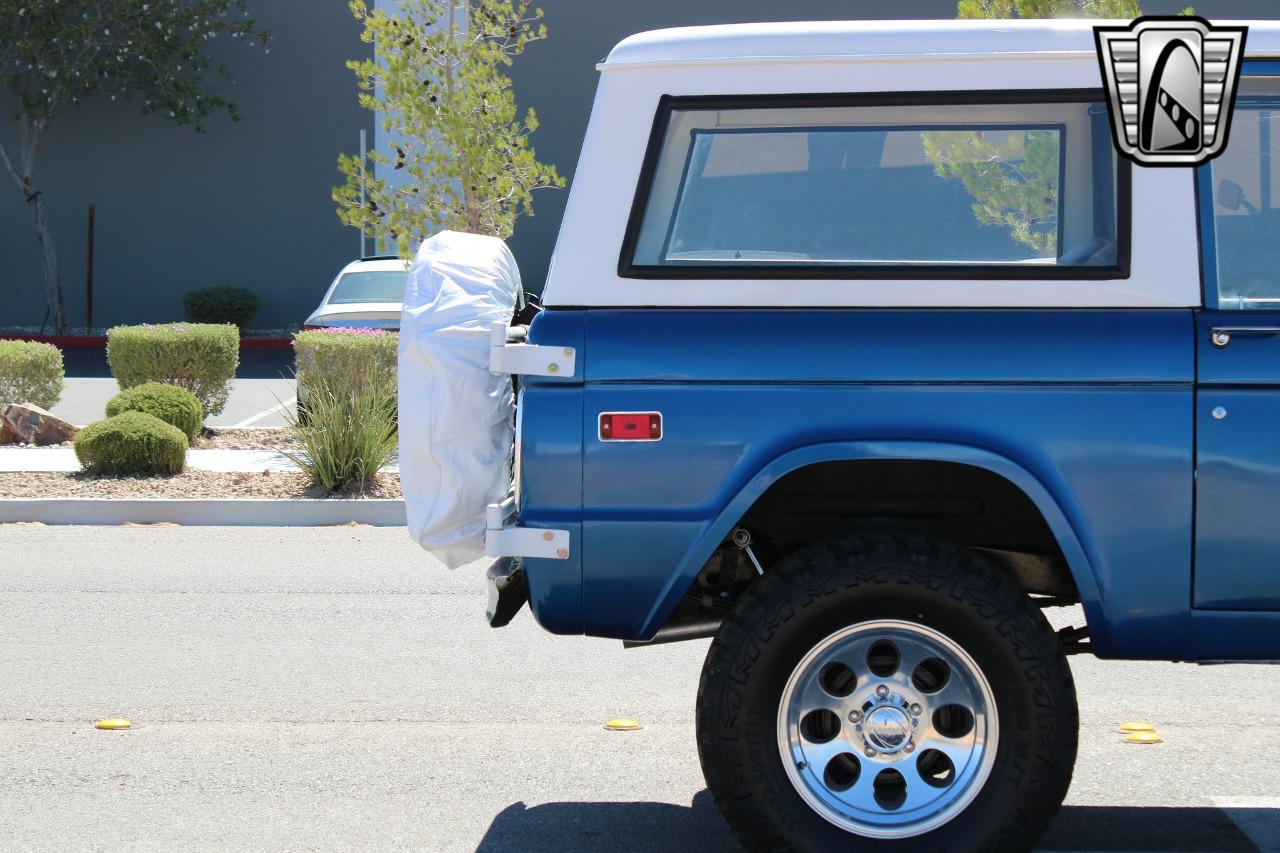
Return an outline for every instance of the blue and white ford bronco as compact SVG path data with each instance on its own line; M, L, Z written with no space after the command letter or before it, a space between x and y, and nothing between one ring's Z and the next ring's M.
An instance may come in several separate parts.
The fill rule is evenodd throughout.
M1078 716L1068 655L1194 662L1280 659L1280 58L1280 26L1251 24L1228 149L1204 167L1144 168L1117 156L1090 22L945 22L751 25L658 31L626 39L607 57L540 310L529 323L494 329L492 369L519 375L513 487L487 514L492 623L502 625L526 602L546 630L648 643L713 636L698 692L698 746L709 789L731 828L750 849L1021 850L1033 846L1064 798L1076 759ZM1055 632L1043 611L1079 603L1084 622Z

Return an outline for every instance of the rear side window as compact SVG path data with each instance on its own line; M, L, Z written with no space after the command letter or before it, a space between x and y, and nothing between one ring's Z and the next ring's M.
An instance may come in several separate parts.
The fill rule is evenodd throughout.
M660 109L620 266L622 275L669 277L875 276L894 271L916 277L1094 277L1123 277L1127 268L1127 167L1114 154L1105 105L1087 92L1044 102L915 104L890 103L764 105L758 100L714 102L670 98Z

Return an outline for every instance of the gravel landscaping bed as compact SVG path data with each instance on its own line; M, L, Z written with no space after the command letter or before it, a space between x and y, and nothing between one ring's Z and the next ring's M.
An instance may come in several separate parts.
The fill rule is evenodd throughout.
M289 430L282 428L239 428L211 427L205 429L203 433L192 446L192 449L265 450L281 451L298 449L300 445L291 436ZM40 449L33 445L15 443L0 445L7 448L25 448ZM74 442L67 441L51 446L72 447Z
M299 449L300 445L292 438L289 430L282 428L226 428L213 427L205 429L204 433L193 446L196 449L269 450L292 450Z
M42 445L30 444L23 442L0 444L0 448L11 449L31 449L42 450L50 448L73 448L75 444L71 441L62 441L64 442L47 445Z
M190 470L178 475L143 477L102 477L76 473L29 472L17 473L0 473L0 499L49 498L67 497L86 498L366 498L401 499L402 495L398 474L379 474L373 486L362 493L329 493L322 487L309 486L305 475L298 473L225 473ZM259 432L253 429L238 432Z

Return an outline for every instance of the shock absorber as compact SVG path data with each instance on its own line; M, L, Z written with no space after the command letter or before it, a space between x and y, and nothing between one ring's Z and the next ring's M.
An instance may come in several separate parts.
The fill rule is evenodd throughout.
M764 569L754 553L751 547L753 540L752 536L749 531L744 528L739 527L734 530L731 535L731 540L734 546L738 548L748 558L758 575L764 575Z

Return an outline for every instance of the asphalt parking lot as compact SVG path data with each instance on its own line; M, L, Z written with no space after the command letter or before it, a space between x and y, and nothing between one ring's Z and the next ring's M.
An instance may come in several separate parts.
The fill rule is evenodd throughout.
M295 405L296 384L293 378L293 351L289 349L242 349L236 375L228 402L222 413L207 420L208 426L277 427L286 425L285 412ZM107 401L119 391L107 363L104 349L69 348L63 351L66 378L60 400L51 412L75 424L83 425L102 418Z
M407 540L402 529L0 527L0 720L5 728L0 757L0 847L25 850L244 849L266 850L709 851L737 849L704 789L694 747L693 704L705 641L626 651L616 642L545 634L525 613L497 632L483 624L483 563L448 573ZM1103 662L1079 656L1072 661L1081 700L1081 755L1068 803L1040 849L1067 851L1280 851L1280 667ZM1115 726L1129 719L1153 722L1167 742L1156 746L1123 745ZM644 723L637 733L606 733L602 722L622 714ZM96 731L93 721L120 714L135 721L130 732Z

